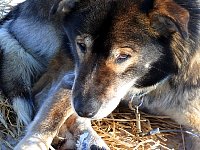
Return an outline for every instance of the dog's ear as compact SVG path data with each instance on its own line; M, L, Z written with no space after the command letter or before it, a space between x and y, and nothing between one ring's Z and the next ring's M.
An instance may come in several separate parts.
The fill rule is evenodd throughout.
M189 12L184 8L176 3L172 0L154 0L153 9L150 13L151 24L153 28L157 30L161 35L167 36L172 33L177 32L185 39L189 38L188 37L188 28L189 16Z
M76 4L81 0L60 0L58 1L56 2L58 3L55 3L51 10L51 14L60 13L66 13L64 14L68 13L74 9Z

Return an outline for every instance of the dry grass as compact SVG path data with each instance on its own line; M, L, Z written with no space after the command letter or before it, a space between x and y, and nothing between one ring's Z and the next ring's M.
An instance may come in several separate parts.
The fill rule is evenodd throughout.
M119 109L114 112L107 118L101 120L95 121L93 121L93 127L102 138L104 139L111 149L120 150L129 150L127 149L135 150L139 149L140 150L148 150L163 149L167 150L172 149L180 149L178 148L184 149L184 136L182 140L182 135L185 136L181 133L161 133L159 134L142 136L142 134L145 134L154 129L158 128L163 131L166 130L182 130L181 126L177 124L176 123L165 116L154 116L147 114L141 112L141 121L142 133L140 134L138 133L138 129L136 124L137 120L135 119L135 115L134 111L131 110L127 108L128 109Z
M0 94L0 146L0 150L2 145L2 147L8 147L4 149L13 149L13 147L21 136L22 136L23 132L23 127L21 123L16 120L18 120L16 114L12 108L13 107L9 104L8 100L3 97L1 93Z

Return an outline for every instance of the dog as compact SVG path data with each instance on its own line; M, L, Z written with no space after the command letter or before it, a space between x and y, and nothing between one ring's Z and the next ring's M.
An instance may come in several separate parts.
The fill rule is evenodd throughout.
M13 105L14 110L16 111L20 120L26 125L30 123L33 118L34 114L34 105L32 92L32 88L34 84L41 76L45 72L50 61L60 49L66 49L66 52L69 52L67 42L68 39L63 34L64 32L61 25L62 11L70 11L70 7L72 7L77 1L69 1L69 5L67 5L66 10L62 10L62 4L58 5L61 1L50 1L52 0L43 1L41 0L34 2L30 0L30 1L25 2L18 5L7 15L1 20L0 25L0 45L2 54L1 59L0 78L1 88L6 96L8 97ZM45 3L49 3L48 5Z
M65 11L67 15L63 15L63 19L62 26L71 45L70 47L75 65L74 69L75 75L72 87L72 106L66 105L74 110L78 115L76 121L83 118L98 119L106 116L114 110L118 105L123 97L129 95L137 100L140 96L144 100L143 107L154 113L159 113L171 116L172 119L183 125L192 128L198 135L200 131L199 125L200 123L199 117L200 111L199 101L200 97L199 92L199 75L200 71L199 66L200 61L199 56L199 7L200 5L198 0L189 1L173 0L129 0L125 1L121 0L104 0L86 1L82 0L71 12ZM35 118L25 137L15 149L27 149L27 142L34 147L42 144L46 149L51 142L53 138L63 124L67 118L70 120L71 113L64 111L64 116L55 113L60 111L50 108L43 105ZM65 104L56 99L62 87L59 83L52 96L52 100L47 101L50 107L57 108L57 103ZM199 149L198 142L195 142L190 149ZM48 124L48 113L53 123ZM68 101L70 98L70 92L64 91L68 96ZM55 127L55 123L57 128L47 128L50 127Z
M72 91L72 104L74 109L79 116L87 118L96 119L103 118L112 112L118 105L123 97L128 95L136 99L144 99L143 107L154 113L167 115L179 123L187 127L192 128L194 133L199 134L200 130L200 62L199 33L200 2L197 0L190 1L172 0L113 0L108 1L100 0L80 4L80 9L69 15L64 21L64 27L67 35L72 46L72 52L75 60L75 79ZM189 149L199 149L199 142L195 142L195 138L193 146Z

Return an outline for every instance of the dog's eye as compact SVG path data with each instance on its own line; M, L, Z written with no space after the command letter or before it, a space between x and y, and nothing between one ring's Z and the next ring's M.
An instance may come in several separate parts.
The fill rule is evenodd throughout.
M81 51L81 52L85 53L86 51L86 44L84 43L77 43L78 46Z
M131 56L127 54L119 54L116 59L116 63L122 63L129 59Z

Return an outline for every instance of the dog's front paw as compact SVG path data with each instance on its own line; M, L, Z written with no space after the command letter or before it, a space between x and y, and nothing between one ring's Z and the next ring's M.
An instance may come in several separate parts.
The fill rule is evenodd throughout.
M40 139L36 137L32 137L28 139L21 139L23 140L19 142L21 143L17 144L17 146L13 149L16 150L48 150L48 148L47 144Z
M94 133L92 133L92 134L86 131L84 132L82 133L84 134L81 134L79 139L76 145L78 150L87 150L91 149L92 150L109 150L109 148L105 142L101 139L101 137Z

